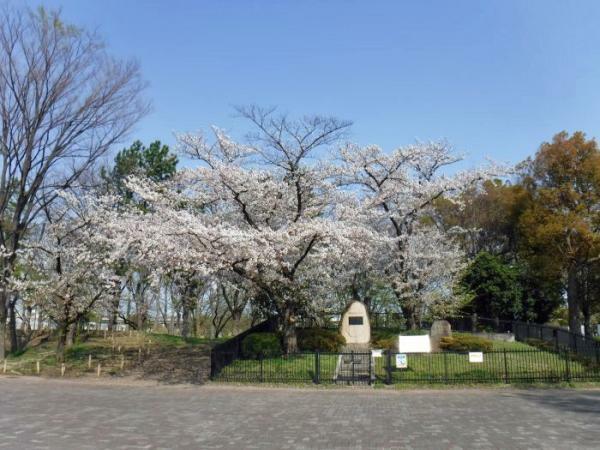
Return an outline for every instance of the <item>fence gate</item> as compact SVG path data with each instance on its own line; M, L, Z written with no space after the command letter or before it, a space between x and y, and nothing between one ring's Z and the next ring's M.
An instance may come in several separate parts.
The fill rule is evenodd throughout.
M372 354L369 352L346 352L338 355L338 359L334 379L335 383L358 384L371 384L374 380L374 367Z

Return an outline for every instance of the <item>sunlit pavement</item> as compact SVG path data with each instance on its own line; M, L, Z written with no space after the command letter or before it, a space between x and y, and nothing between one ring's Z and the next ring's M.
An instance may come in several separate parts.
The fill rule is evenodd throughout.
M53 380L32 378L0 377L0 448L18 449L49 448L53 449L222 448L589 448L600 447L600 390L526 389L522 390L509 388L400 391L366 388L354 389L241 387L225 385L191 386L168 386L125 381Z

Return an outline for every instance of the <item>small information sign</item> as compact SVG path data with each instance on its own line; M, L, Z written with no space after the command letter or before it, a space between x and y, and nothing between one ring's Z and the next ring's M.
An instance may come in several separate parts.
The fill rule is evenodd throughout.
M400 368L403 369L408 367L407 360L407 355L403 353L398 353L400 354L396 354L396 368Z
M483 363L483 353L481 352L469 352L469 362L472 363Z
M370 352L372 353L372 357L376 358L377 357L382 357L382 350L380 349L374 349Z

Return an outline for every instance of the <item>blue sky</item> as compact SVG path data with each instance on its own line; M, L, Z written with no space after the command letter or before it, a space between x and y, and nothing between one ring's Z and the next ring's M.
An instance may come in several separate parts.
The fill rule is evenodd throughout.
M374 143L388 149L422 140L445 138L477 164L485 157L515 163L534 153L540 143L561 130L583 130L590 136L600 136L600 1L539 0L465 1L213 1L55 0L42 2L46 7L62 7L65 19L79 25L95 28L105 37L113 54L138 59L150 87L147 94L153 103L153 113L141 122L131 137L148 142L155 139L174 144L173 132L203 129L215 124L241 136L246 124L233 116L231 105L244 104L276 105L290 114L323 113L354 121L350 140L363 144Z

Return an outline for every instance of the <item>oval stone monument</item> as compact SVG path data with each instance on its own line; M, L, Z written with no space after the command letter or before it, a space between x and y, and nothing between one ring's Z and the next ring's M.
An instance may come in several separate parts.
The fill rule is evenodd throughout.
M440 344L442 337L452 336L451 326L449 322L445 320L435 320L432 325L430 330L430 334L432 351L437 352L441 351Z
M370 324L366 306L361 301L354 301L349 304L342 316L341 323L341 334L346 340L346 344L369 344L370 340Z

